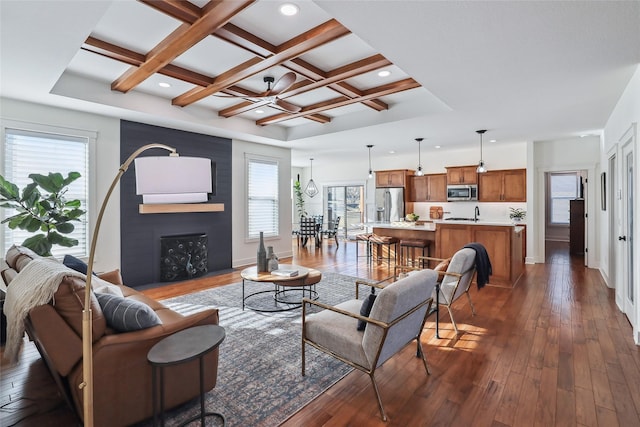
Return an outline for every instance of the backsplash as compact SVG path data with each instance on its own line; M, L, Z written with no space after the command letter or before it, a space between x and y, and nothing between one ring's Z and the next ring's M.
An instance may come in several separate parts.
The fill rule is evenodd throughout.
M513 202L515 203L501 202L490 203L488 202L444 202L438 203L414 202L414 213L420 216L420 220L429 220L429 210L431 206L442 206L444 214L443 218L453 217L464 218L474 218L475 207L478 206L480 213L478 219L488 221L509 221L509 208L515 208L526 209L526 202Z

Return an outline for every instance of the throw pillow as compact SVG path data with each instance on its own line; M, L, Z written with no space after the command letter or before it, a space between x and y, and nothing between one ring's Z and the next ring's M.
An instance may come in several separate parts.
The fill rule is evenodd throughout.
M95 293L115 295L121 297L125 297L120 287L109 282L99 277L95 276L92 278L91 285L94 292Z
M372 287L372 292L364 300L360 310L360 315L368 317L370 313L376 297L376 295ZM362 331L366 329L367 322L362 320L358 320L357 329L358 331Z
M133 300L113 295L107 294L95 293L96 296L103 312L108 326L119 332L129 332L148 328L162 323L156 313L150 307L143 303Z
M86 275L88 270L88 266L83 260L79 259L74 256L68 254L64 256L63 263L66 266L74 270ZM95 272L92 273L96 276Z

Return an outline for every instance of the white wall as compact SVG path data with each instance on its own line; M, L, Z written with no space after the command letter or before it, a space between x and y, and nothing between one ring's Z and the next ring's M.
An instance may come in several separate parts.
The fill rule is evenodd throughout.
M640 122L640 66L638 66L633 76L610 116L605 126L601 154L601 161L608 178L612 179L608 169L608 159L611 154L617 154L618 162L618 174L617 179L619 183L622 169L620 140L635 122L637 131L637 126ZM618 307L622 308L622 292L618 284L621 276L620 272L616 275L618 283L613 283L609 278L609 246L613 244L618 245L617 236L610 236L608 225L611 208L606 211L602 212L599 230L602 236L601 243L601 272L610 287L616 287L616 300ZM640 209L636 209L640 198L640 144L637 133L635 137L634 156L635 180L634 184L635 190L635 202L634 217L635 233L633 237L633 250L635 254L640 254ZM635 281L635 295L640 295L640 262L636 261L634 273ZM621 202L618 198L616 211L619 216L613 220L621 223ZM640 329L637 324L634 328L634 338L636 343L640 343ZM640 304L636 303L637 312L635 318L640 320Z
M120 130L119 119L103 116L4 98L0 98L0 111L3 119L7 119L52 126L92 131L98 133L93 161L94 168L90 170L90 183L94 197L90 201L89 211L92 232L99 208L111 182L116 175L120 164ZM104 215L100 231L96 252L94 270L99 271L106 271L120 267L120 213L119 195L116 189L110 200ZM0 144L0 152L4 152L4 140Z
M280 237L274 238L265 238L265 246L273 246L276 254L279 258L291 256L292 252L292 214L291 157L290 149L281 148L238 140L234 140L232 146L232 210L233 214L232 229L232 259L233 267L255 264L258 245L258 239L246 239L246 232L247 225L246 206L247 195L245 158L247 154L267 157L279 160L279 180L280 214L279 221Z

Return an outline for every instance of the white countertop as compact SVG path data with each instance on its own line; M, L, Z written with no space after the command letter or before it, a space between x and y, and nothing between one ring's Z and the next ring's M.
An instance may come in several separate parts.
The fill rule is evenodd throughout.
M430 231L435 231L438 224L457 224L483 226L506 226L511 227L518 226L522 228L522 225L514 223L508 220L483 220L481 219L477 221L469 220L432 220L419 224L419 225L413 222L404 221L392 222L389 223L385 222L371 222L360 224L362 226L371 228L374 227L379 228L402 229L410 229Z

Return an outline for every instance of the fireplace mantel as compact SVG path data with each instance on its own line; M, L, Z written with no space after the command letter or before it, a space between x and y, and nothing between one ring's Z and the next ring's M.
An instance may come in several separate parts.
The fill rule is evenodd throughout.
M139 213L142 214L176 213L201 212L220 212L224 211L224 203L184 203L182 204L139 204Z

